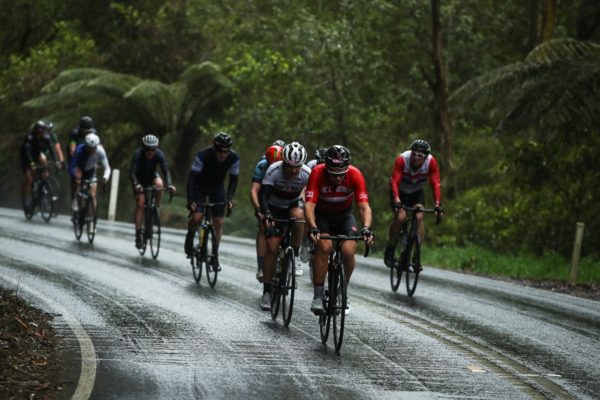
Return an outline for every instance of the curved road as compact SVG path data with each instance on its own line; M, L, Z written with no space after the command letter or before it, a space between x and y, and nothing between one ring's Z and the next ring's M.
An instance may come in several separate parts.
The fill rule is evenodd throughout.
M132 225L100 221L94 246L75 240L68 217L60 216L46 225L37 214L29 223L20 211L0 208L0 284L14 289L19 284L19 293L36 305L59 315L54 322L63 336L66 355L62 372L66 382L65 398L134 399L196 398L377 399L482 398L487 399L600 398L600 302L425 267L414 298L406 297L403 284L397 294L390 291L388 271L379 259L360 258L349 289L353 312L348 316L344 344L338 357L330 347L321 345L317 320L309 311L312 289L307 272L299 281L292 323L288 329L257 308L262 289L255 279L255 254L252 240L227 237L221 247L222 272L214 290L203 280L199 286L193 280L188 261L182 253L183 231L166 228L158 261L139 256L133 245Z

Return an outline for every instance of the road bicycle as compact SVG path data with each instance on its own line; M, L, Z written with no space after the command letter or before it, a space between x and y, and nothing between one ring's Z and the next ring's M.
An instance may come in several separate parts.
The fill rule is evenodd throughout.
M40 211L42 218L45 222L49 222L54 215L55 204L57 199L51 186L48 181L48 178L50 167L46 166L35 167L33 174L33 178L31 192L31 203L29 207L23 206L26 218L30 220L35 213L35 208L38 207Z
M140 255L144 255L149 241L151 254L153 259L157 259L159 253L161 240L161 231L160 214L159 209L156 204L156 196L157 192L168 191L170 192L169 202L171 202L173 194L168 188L158 188L154 186L144 187L143 190L145 199L144 202L144 213L142 231L142 246L138 248Z
M191 264L194 278L197 284L201 281L202 271L203 267L206 271L207 277L210 286L214 287L217 281L218 273L220 269L218 262L218 253L215 252L217 245L214 228L212 221L214 208L228 205L224 202L218 202L216 203L201 203L197 206L204 207L205 211L202 223L197 229L194 238L194 243L198 243L194 247L191 259ZM230 215L230 210L228 210L226 215Z
M324 312L319 315L319 324L322 344L326 344L329 336L331 326L333 325L333 335L335 351L339 355L343 340L345 319L347 303L347 288L344 267L341 256L341 251L343 243L348 240L353 240L357 241L365 239L360 235L322 235L318 240L332 240L334 251L329 255L327 279L323 298ZM368 256L370 252L370 246L366 246L364 257Z
M271 291L271 303L270 308L272 320L275 320L278 315L280 306L282 306L282 314L284 326L288 327L291 321L293 309L295 291L297 287L295 274L296 266L296 261L292 245L291 246L292 230L293 224L298 223L304 224L305 220L298 220L294 218L286 219L274 219L272 220L279 223L286 223L285 231L280 244L276 260L275 269L272 280Z
M392 290L396 292L400 284L403 271L405 274L405 281L407 293L409 297L413 296L416 289L420 273L422 269L421 260L421 244L417 232L417 213L434 213L436 210L417 207L409 207L402 205L409 215L408 219L403 225L398 239L394 245L394 255L392 265L390 268L390 281ZM440 220L440 216L436 216L436 225Z
M97 182L96 178L82 180L79 190L75 193L78 209L73 212L72 219L75 236L78 241L81 237L85 225L88 240L90 244L93 244L96 232L97 216L97 207L95 207L90 193L91 185Z

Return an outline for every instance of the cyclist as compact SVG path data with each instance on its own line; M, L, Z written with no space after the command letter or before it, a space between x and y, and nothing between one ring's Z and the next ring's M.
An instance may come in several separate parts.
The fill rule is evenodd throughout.
M371 230L372 216L365 180L359 169L351 165L351 153L346 147L339 145L333 145L326 151L324 164L317 165L312 172L307 186L305 211L307 223L309 227L309 237L315 244L315 252L313 256L313 273L314 295L311 307L313 313L318 314L324 311L323 300L325 279L327 274L329 254L333 251L332 241L327 240L320 240L320 234L341 235L356 235L358 230L352 207L353 200L356 201L362 226L361 233L365 242L370 246L374 240L374 236ZM341 253L347 285L348 284L355 266L355 254L357 245L355 241L345 241L342 246ZM346 314L350 313L350 303L347 301Z
M432 189L435 205L434 210L437 217L442 214L441 203L441 194L440 175L437 161L431 153L431 148L428 142L418 138L412 142L410 149L400 154L396 157L390 183L392 208L394 213L394 218L389 228L389 234L384 256L384 262L386 266L391 267L393 263L394 246L400 234L402 225L407 221L407 212L401 208L403 204L409 207L424 207L425 201L423 187L428 179ZM423 216L420 212L417 216L418 227L417 232L421 242L424 236L424 229Z
M77 127L72 129L69 135L69 138L67 150L67 154L69 162L74 153L76 149L80 144L84 143L85 137L93 128L93 121L91 117L87 116L83 116L80 120Z
M300 220L304 220L303 202L302 198L311 170L304 164L308 155L303 146L296 142L292 142L284 147L283 154L283 159L270 165L262 182L262 189L260 199L260 206L264 224L267 249L264 257L263 270L264 274L263 281L263 294L260 305L262 310L269 310L271 299L271 283L278 251L282 238L284 228L286 224L282 222L275 222L273 218L280 219L294 218ZM296 276L303 275L298 254L302 239L303 225L299 223L293 225L292 238L292 245L296 261Z
M262 185L262 181L265 175L267 168L274 162L282 160L283 154L283 147L275 144L268 148L256 165L252 178L252 182L250 192L250 197L251 203L255 211L255 215L258 221L258 229L256 239L257 261L257 270L256 277L259 282L262 283L263 275L263 267L264 257L266 250L266 244L263 230L262 229L262 221L263 215L260 209L260 192Z
M327 147L320 147L322 148L318 148L315 152L315 158L309 161L307 164L311 170L317 165L323 163L324 163L324 158L325 154L328 149Z
M111 174L111 170L105 149L100 143L100 139L93 128L90 133L87 134L83 144L78 145L70 161L70 166L69 170L72 180L72 186L73 190L72 197L73 200L72 205L73 211L76 212L78 208L75 194L80 188L82 179L96 179L96 171L98 163L102 163L103 171L102 183L106 184ZM90 194L92 198L92 203L95 209L97 204L96 199L97 183L95 182L90 185Z
M133 190L136 201L136 207L134 219L136 231L135 232L135 246L140 249L143 245L141 230L144 213L145 196L144 187L154 186L159 189L163 189L163 182L157 170L157 166L160 164L163 174L167 183L167 188L174 193L176 189L172 182L166 158L163 152L158 148L159 140L155 135L147 134L142 139L142 146L137 149L134 153L129 172L130 178L133 186ZM156 194L156 206L159 207L163 192L159 191Z
M201 150L194 159L187 179L187 207L191 213L188 223L188 231L186 236L184 248L187 256L191 258L193 250L193 240L196 229L203 219L205 210L199 203L206 201L207 196L210 203L225 202L229 211L234 207L233 199L237 186L240 168L240 158L237 152L231 149L233 141L230 135L224 132L218 132L213 139L213 146ZM216 206L213 211L216 245L214 253L217 270L221 270L218 258L218 249L222 234L225 211L225 206ZM226 193L224 187L224 182L227 172L229 172L229 181Z
M22 169L24 176L22 192L24 207L27 211L30 209L32 201L32 194L33 170L38 166L46 167L49 155L54 161L58 162L54 144L50 130L51 125L41 119L34 124L32 129L27 135L20 149L21 157ZM49 175L46 170L43 175L44 179Z

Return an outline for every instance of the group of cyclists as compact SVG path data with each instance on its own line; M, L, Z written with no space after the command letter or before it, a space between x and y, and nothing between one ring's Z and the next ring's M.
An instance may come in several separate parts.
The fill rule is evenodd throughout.
M304 146L295 141L287 144L281 140L276 140L268 147L255 166L250 188L250 200L255 212L258 227L256 239L257 269L256 278L264 285L259 307L267 312L271 305L271 286L280 243L291 218L298 222L292 225L291 243L296 261L295 276L301 276L303 272L299 251L306 237L312 244L311 270L314 292L310 310L317 315L324 312L323 300L328 258L332 250L331 240L320 240L321 235L337 235L360 236L369 247L373 244L372 215L365 179L362 173L352 162L350 150L341 144L317 149L313 160L307 162L308 155ZM184 250L189 259L194 251L194 235L205 214L207 201L215 205L212 211L216 242L213 251L214 266L219 271L218 249L223 231L224 216L233 209L240 170L240 155L234 150L232 137L223 131L214 136L212 145L199 151L194 158L187 179L187 208L189 213ZM442 216L440 178L438 164L427 141L419 139L396 158L389 183L391 203L394 216L389 228L388 242L385 249L384 262L388 267L392 267L394 247L407 216L404 206L424 207L425 201L423 187L428 181L432 189L437 217ZM175 191L165 154L159 148L159 138L152 133L142 137L142 145L134 152L129 173L136 205L134 215L136 248L142 247L142 227L146 187ZM98 163L103 166L102 182L106 183L110 177L111 170L105 150L89 116L83 116L70 135L67 150L68 169L71 179L73 212L77 206L74 196L82 180L95 180ZM48 166L50 157L60 169L64 167L64 158L51 123L38 121L27 135L21 149L24 176L23 189L23 204L25 208L31 206L31 192L32 170ZM347 286L355 266L356 241L348 240L343 243L341 250ZM424 233L423 216L418 216L418 236L422 240ZM91 185L91 196L95 203L96 184ZM157 194L156 205L160 205L160 190ZM358 222L352 207L356 203ZM346 306L346 314L350 313L350 302ZM162 170L162 179L158 169L159 164Z

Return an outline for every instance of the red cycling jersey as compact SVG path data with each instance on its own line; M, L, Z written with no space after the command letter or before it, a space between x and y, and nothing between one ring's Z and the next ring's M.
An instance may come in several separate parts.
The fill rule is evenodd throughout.
M392 175L390 180L391 188L394 198L399 197L399 191L410 194L422 189L428 178L432 189L435 202L441 202L441 194L440 175L437 161L432 155L428 155L421 167L416 170L410 169L410 149L401 154L396 158Z
M316 211L330 213L339 213L349 209L352 205L353 198L355 198L357 203L368 202L368 195L364 178L361 172L355 166L350 166L346 175L340 184L335 186L331 184L327 175L325 164L318 164L312 171L309 177L306 190L306 201L316 203Z

